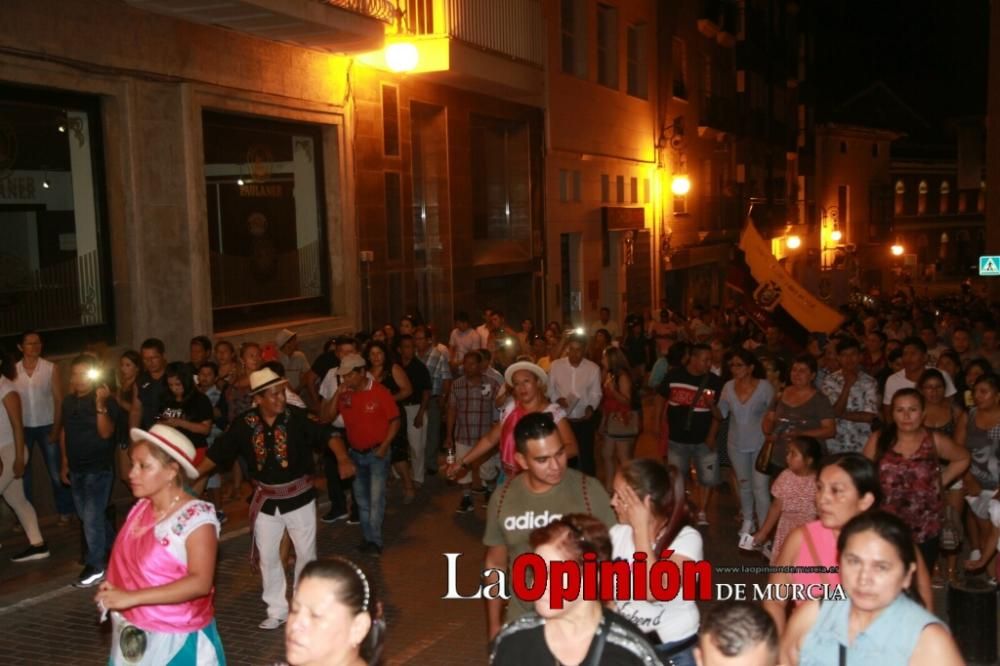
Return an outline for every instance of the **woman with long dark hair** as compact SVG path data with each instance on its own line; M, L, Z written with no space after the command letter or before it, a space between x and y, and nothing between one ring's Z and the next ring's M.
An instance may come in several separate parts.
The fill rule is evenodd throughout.
M129 418L137 393L136 381L142 369L141 358L138 352L134 350L125 350L119 360L119 367L117 379L117 387L113 395L120 408L117 413L115 428L115 436L117 445L116 458L120 480L129 487L128 477L132 465L127 452L131 442L129 431Z
M973 405L960 420L956 430L956 441L964 445L971 457L971 464L963 482L966 498L970 508L969 539L972 550L965 565L970 570L980 569L988 564L997 547L997 531L991 522L990 507L1000 487L1000 383L1000 376L985 373L977 378L972 388Z
M368 365L368 371L376 381L387 388L399 407L402 422L395 438L390 447L390 463L403 482L404 488L404 503L409 504L415 496L415 491L409 457L409 446L406 434L405 414L402 403L413 394L413 387L404 369L394 359L387 344L372 339L365 348L363 356Z
M890 405L891 422L870 437L864 448L864 455L876 464L883 497L882 508L897 515L907 523L919 548L928 568L932 570L937 559L943 512L942 489L961 477L969 465L969 452L954 443L951 438L938 432L929 431L923 426L924 414L924 398L915 388L903 388L893 395ZM941 471L939 460L947 460L948 466Z
M0 346L0 494L14 512L29 541L29 548L11 558L16 562L48 558L50 554L39 529L36 511L24 495L23 482L27 460L22 415L22 405L19 393L15 390L16 367L10 355Z
M315 560L306 565L300 576L291 605L285 633L287 666L368 666L380 663L386 629L385 622L372 579L355 562L339 557Z
M965 663L953 639L941 620L922 607L915 589L918 559L910 531L904 521L887 512L874 511L861 514L849 521L840 532L837 543L840 577L847 599L805 603L793 616L782 639L782 664L806 666L834 666L838 664L908 664L912 666L935 666Z
M635 459L622 466L614 478L612 504L620 523L610 529L613 558L634 562L638 553L643 553L649 563L658 560L665 549L673 551L669 559L680 567L686 562L703 560L703 544L701 534L690 525L690 512L685 495L683 476L674 468L649 459ZM681 592L671 601L624 600L616 602L618 612L646 631L646 636L663 663L684 666L694 666L693 648L696 643L699 624L699 613L695 600L684 600Z
M605 486L610 492L615 475L616 466L624 465L634 457L635 445L641 429L641 400L639 386L633 384L631 368L625 355L619 348L607 347L602 354L601 364L604 371L603 394L600 410L602 418L600 432L602 436L601 455L605 470Z
M728 431L727 444L729 456L738 481L742 520L739 536L754 533L754 514L757 518L757 526L763 526L770 507L769 476L755 470L755 462L766 439L759 424L773 403L775 394L772 385L766 380L764 368L754 354L742 348L736 348L729 357L728 369L732 377L724 386L720 396L719 409L723 417L728 417Z

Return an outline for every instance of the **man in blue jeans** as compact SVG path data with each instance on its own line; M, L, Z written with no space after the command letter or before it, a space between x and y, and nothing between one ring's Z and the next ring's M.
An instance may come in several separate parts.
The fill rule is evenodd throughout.
M71 487L75 507L81 521L87 548L84 569L74 585L82 588L96 586L104 579L105 567L114 535L114 527L108 519L106 511L110 499L114 478L113 466L114 432L118 406L100 375L100 370L94 357L83 355L74 359L71 366L70 393L62 402L62 417L63 429L60 440L62 481Z
M339 415L343 418L350 450L345 452L342 438L331 440L342 478L346 478L354 468L353 496L358 506L363 538L360 548L362 552L377 556L381 554L383 546L382 529L385 507L385 491L390 461L389 452L391 444L401 426L399 410L390 392L366 373L366 363L360 355L352 353L344 357L336 371L341 381L334 395L323 404L322 414L332 421Z

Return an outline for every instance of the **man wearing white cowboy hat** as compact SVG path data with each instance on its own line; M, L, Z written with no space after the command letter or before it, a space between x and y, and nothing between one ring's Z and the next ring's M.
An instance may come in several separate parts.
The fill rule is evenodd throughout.
M268 607L268 616L259 626L263 629L276 629L287 620L286 578L280 555L280 545L283 533L287 530L296 551L295 582L304 566L316 557L316 501L311 477L314 471L313 451L329 444L325 428L309 419L306 410L286 404L285 387L288 381L267 367L250 374L250 386L255 406L234 420L229 430L218 438L208 451L206 457L197 467L202 476L217 466L228 470L240 455L247 461L254 490L250 509L250 522L254 537L251 559L256 565L258 552L263 585L263 599Z

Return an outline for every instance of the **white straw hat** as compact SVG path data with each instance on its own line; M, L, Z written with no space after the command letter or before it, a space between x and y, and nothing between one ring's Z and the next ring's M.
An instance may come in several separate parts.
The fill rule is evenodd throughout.
M154 424L148 432L138 428L131 429L130 434L132 441L143 441L156 446L165 452L179 464L186 475L191 479L196 479L199 475L194 463L196 454L195 447L187 437L177 430L169 426L161 424Z

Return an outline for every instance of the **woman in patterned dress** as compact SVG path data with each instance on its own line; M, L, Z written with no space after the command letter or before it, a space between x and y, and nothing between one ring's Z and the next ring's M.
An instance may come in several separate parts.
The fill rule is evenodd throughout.
M214 617L214 574L218 545L219 526L214 506L184 492L182 473L191 481L199 476L194 466L195 448L183 434L168 426L157 424L148 431L132 429L130 484L137 499L113 546L106 579L95 598L100 612L111 611L112 633L111 666L196 666L224 665L226 661Z
M925 404L923 395L914 388L900 389L894 394L890 407L892 422L880 431L872 434L865 446L864 455L875 462L884 499L882 508L901 517L913 532L914 538L929 571L933 570L938 554L943 504L942 490L964 474L969 465L969 454L948 436L928 430L923 424ZM941 471L939 459L947 461L947 466Z

